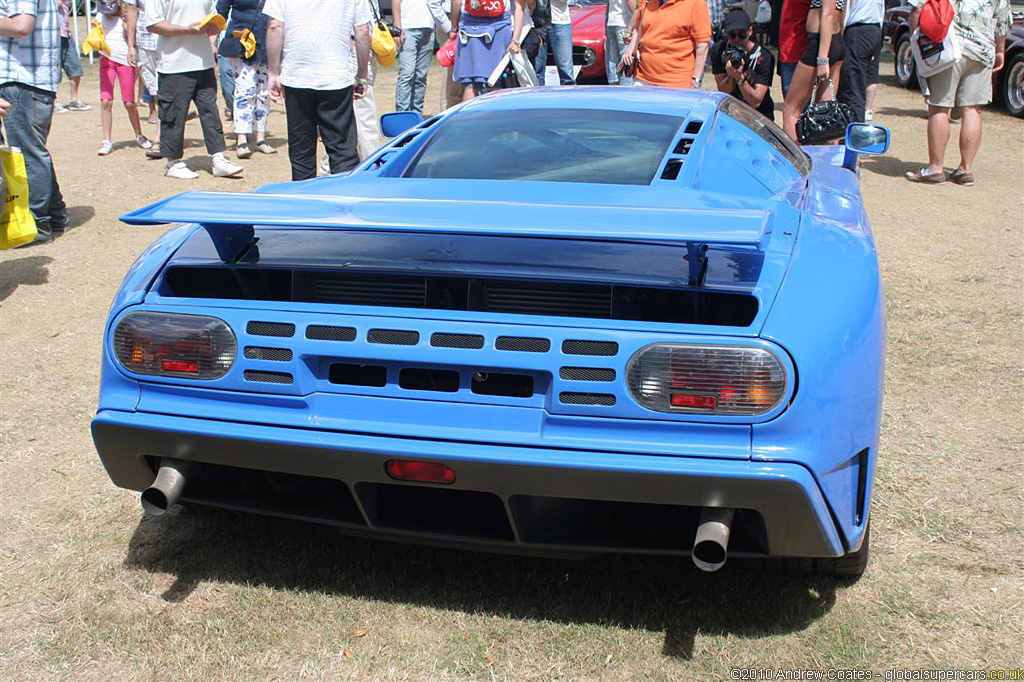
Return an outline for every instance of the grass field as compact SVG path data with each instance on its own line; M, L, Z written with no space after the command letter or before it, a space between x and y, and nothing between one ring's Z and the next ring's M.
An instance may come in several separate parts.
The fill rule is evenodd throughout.
M712 576L695 571L689 560L619 557L573 562L478 554L347 538L328 528L186 507L156 519L143 517L136 494L112 487L92 447L88 425L95 408L102 333L110 300L128 267L162 229L126 227L117 215L186 188L247 189L287 177L287 155L251 158L242 181L211 178L195 121L188 125L188 155L202 177L190 185L169 181L132 146L122 111L115 112L116 153L98 160L99 111L57 116L50 143L76 228L52 245L0 254L0 677L5 680L466 680L691 680L728 679L730 668L1021 668L1024 636L1024 494L1020 476L1024 441L1022 320L1024 219L1024 124L995 110L985 111L985 138L973 188L912 186L900 177L926 158L921 96L893 87L887 79L878 96L878 121L894 129L891 154L865 163L862 183L881 258L889 315L884 421L873 510L873 558L863 579L854 583L766 573L736 561ZM394 69L383 71L377 90L382 112L393 98ZM284 150L282 112L271 115L271 142ZM95 67L87 67L85 100L98 104ZM438 73L432 72L428 108L436 110Z

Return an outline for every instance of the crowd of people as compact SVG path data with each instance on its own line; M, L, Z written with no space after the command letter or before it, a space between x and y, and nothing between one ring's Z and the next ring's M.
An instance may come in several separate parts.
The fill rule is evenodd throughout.
M399 56L395 110L423 112L432 53L439 44L455 53L440 92L443 109L493 88L495 75L508 60L527 65L543 83L552 55L553 70L546 80L569 86L578 78L572 57L572 21L568 0L393 0L393 26L385 27L378 0L97 0L101 121L100 157L113 153L113 98L117 87L137 145L165 163L165 176L181 180L199 177L184 159L184 128L192 105L196 108L214 177L235 177L244 169L229 157L216 92L221 88L225 101L224 117L232 122L237 161L277 152L266 139L269 101L284 104L292 180L316 177L318 139L327 152L320 166L332 174L348 171L377 146L377 109L372 87L381 61ZM609 0L606 15L606 74L609 85L700 88L708 61L718 90L732 95L774 120L773 77L781 78L783 130L797 140L797 122L809 102L839 99L858 121L871 121L881 47L884 0L774 0L777 52L757 38L767 0ZM39 242L49 241L67 228L67 211L46 142L53 114L90 110L79 91L83 65L69 31L72 0L0 0L0 107L4 142L22 149L29 182L29 207L36 221ZM955 0L951 29L963 44L963 54L951 68L921 80L928 107L929 166L906 176L914 182L939 183L947 179L942 167L951 110L961 111L960 164L949 180L973 185L972 164L982 137L979 107L991 99L991 71L1001 68L1010 19L1008 0ZM138 101L149 105L148 122L159 123L158 140L143 134ZM70 82L70 99L65 106L56 101L62 70ZM391 57L377 49L378 30L392 36ZM916 29L923 6L937 0L912 0L911 24Z

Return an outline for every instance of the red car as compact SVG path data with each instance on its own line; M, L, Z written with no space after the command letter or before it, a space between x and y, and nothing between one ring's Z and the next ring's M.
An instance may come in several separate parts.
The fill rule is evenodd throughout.
M578 78L582 82L606 82L605 59L605 41L607 10L607 0L570 0L570 10L572 19L573 59L574 66L583 66ZM549 52L549 63L553 64L552 58Z

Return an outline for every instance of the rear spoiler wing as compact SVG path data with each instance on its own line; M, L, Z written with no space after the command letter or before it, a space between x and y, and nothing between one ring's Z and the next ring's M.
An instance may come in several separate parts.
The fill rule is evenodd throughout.
M132 226L172 223L197 223L207 230L223 262L236 263L255 241L254 226L293 227L370 231L563 239L648 244L675 244L687 246L691 287L701 285L706 268L706 253L709 243L760 248L769 231L770 212L764 210L602 206L523 203L514 201L448 200L263 193L238 193L189 191L122 215L121 221Z

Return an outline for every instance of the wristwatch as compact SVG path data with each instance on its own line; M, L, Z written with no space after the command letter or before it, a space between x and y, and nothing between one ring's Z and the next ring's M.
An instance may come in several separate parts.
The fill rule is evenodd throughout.
M829 58L822 58L820 57L816 59L816 64L819 65L829 65Z

